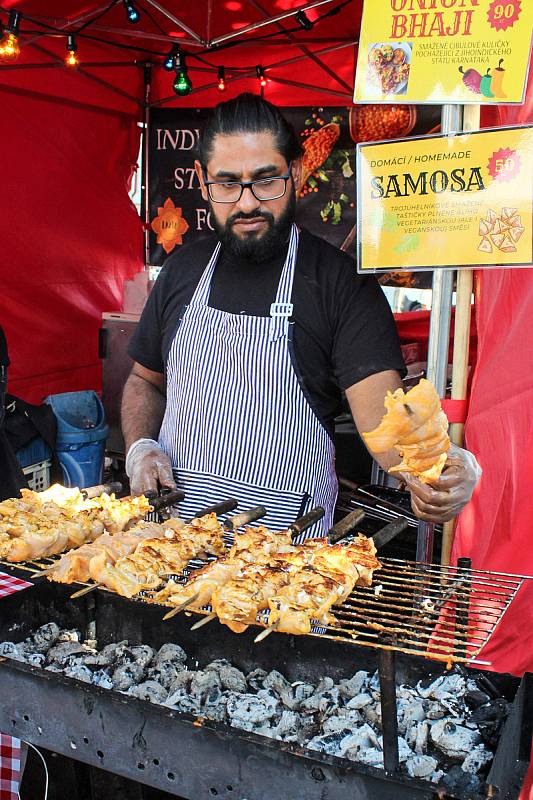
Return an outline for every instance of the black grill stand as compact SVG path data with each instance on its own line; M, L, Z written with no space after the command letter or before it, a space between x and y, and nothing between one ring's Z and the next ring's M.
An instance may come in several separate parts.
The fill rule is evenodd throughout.
M384 763L384 770L391 775L397 773L399 766L398 733L396 686L396 665L395 652L383 649L378 651L378 669L380 685L381 709L381 720Z

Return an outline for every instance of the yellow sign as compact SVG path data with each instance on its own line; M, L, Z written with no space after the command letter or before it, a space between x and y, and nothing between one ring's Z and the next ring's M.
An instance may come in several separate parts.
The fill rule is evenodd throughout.
M176 245L181 245L183 242L183 235L189 230L189 225L182 215L182 208L176 207L171 199L167 198L162 207L158 207L158 216L151 221L151 228L157 235L157 243L162 245L166 253L170 253Z
M447 267L530 266L533 261L532 221L533 201L533 126L521 126L445 136L419 137L379 144L361 144L357 146L357 180L358 272L407 270L413 271Z
M533 27L533 0L366 0L363 8L354 96L354 103L446 103L505 104L522 102L527 76Z

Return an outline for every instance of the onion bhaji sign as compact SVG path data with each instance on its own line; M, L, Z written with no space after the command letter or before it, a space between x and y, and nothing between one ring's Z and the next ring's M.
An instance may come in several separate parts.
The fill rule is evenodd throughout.
M378 144L361 144L357 146L357 180L358 272L414 271L447 268L505 266L531 266L533 261L532 225L533 199L533 126L521 126L446 136L429 136Z
M526 83L533 26L533 0L366 0L363 8L354 96L354 103L446 103L505 104L522 102Z

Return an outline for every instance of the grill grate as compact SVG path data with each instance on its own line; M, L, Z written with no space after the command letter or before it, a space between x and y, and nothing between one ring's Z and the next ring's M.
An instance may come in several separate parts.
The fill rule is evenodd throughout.
M486 666L491 664L478 658L483 648L489 641L507 609L527 576L468 569L460 567L425 564L393 558L381 558L382 569L375 572L372 588L356 587L344 604L333 609L336 624L312 628L311 636L323 637L346 644L394 651L444 661ZM0 561L5 566L30 573L47 568L58 560L58 556L14 564ZM183 582L188 574L207 562L194 558L181 576L171 576ZM144 591L132 602L153 604L153 591ZM266 627L268 611L257 617L256 625ZM191 612L200 615L210 613L210 606Z

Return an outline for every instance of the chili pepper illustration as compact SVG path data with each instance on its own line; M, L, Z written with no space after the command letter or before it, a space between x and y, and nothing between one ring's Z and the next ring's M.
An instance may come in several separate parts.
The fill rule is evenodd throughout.
M504 92L502 86L503 81L505 72L505 69L501 66L504 60L505 59L500 59L498 65L494 70L492 78L491 89L495 97L501 98L505 98L508 96Z
M481 79L480 86L480 90L482 94L486 97L491 98L495 96L491 90L492 77L490 73L490 67L486 73Z
M463 82L465 86L474 92L480 94L481 92L480 86L482 78L482 76L476 69L470 68L465 71L461 65L459 68L460 73L463 75Z

